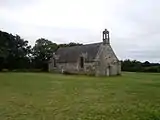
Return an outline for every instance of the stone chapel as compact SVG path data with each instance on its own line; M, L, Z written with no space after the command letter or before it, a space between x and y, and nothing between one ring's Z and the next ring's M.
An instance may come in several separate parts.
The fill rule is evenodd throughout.
M65 72L72 73L81 74L85 74L99 76L107 76L120 75L121 73L121 64L115 53L112 48L110 42L110 37L109 32L106 28L103 32L102 37L103 38L102 42L98 43L89 44L83 45L78 46L68 47L59 48L53 55L49 62L49 70L50 72L55 71L63 73Z

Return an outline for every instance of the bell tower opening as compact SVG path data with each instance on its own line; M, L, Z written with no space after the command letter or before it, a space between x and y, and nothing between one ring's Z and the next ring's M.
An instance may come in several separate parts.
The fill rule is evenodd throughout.
M106 28L103 32L103 44L109 44L110 43L109 39L110 40L109 36L109 32Z

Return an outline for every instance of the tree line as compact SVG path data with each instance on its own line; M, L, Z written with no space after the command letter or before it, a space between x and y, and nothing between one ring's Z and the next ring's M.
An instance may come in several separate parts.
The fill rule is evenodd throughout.
M52 56L55 51L60 47L65 47L72 46L83 45L79 43L73 43L73 42L66 44L57 44L44 38L39 38L41 39L36 40L35 45L32 47L29 45L27 40L25 40L18 35L14 35L3 31L0 31L0 71L47 71L48 69L48 62L49 60ZM121 61L122 67L122 71L139 72L160 72L160 64L158 63L151 63L147 61L146 62L142 62L135 60L128 60Z
M18 35L14 35L3 31L0 31L0 71L5 70L13 71L20 70L18 71L32 70L47 71L48 69L48 62L51 57L52 57L53 53L54 52L60 47L66 47L70 46L83 45L81 44L72 42L67 44L57 44L44 38L39 38L41 39L36 40L35 45L32 47L29 45L27 40L25 40Z
M149 61L141 62L136 60L132 60L126 59L128 60L121 61L122 69L122 71L137 72L160 72L160 64L158 63L150 63Z

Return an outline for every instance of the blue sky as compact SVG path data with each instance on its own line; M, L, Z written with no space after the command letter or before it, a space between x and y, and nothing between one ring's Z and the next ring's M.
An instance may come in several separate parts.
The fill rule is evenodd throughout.
M160 53L160 16L158 12L160 11L160 0L0 0L0 29L14 34L18 34L22 37L29 41L31 45L34 45L35 40L42 37L46 38L54 42L59 43L77 42L82 43L91 43L98 42L102 41L102 33L103 29L107 28L110 32L111 36L111 44L119 59L125 59L127 58L141 60L141 61L148 60L154 62L160 62Z

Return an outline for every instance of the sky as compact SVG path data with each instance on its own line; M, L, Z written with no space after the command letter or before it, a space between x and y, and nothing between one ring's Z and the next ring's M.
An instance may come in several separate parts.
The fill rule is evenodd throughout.
M114 51L117 55L119 59L134 59L142 61L160 62L160 16L158 12L160 11L160 0L0 0L0 30L19 35L23 38L29 41L29 43L33 46L35 42L38 38L45 38L54 42L59 43L63 43L76 42L86 44L91 43L102 42L102 32L106 27L110 32L110 42L112 47Z

